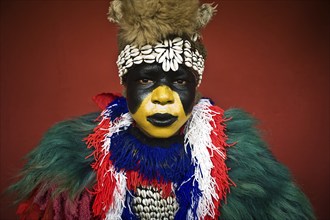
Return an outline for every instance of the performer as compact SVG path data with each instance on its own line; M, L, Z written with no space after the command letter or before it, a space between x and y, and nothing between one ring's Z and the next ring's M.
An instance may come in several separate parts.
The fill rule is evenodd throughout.
M37 148L30 153L28 162L22 172L22 178L11 188L17 192L20 203L17 212L21 219L206 219L261 219L314 219L312 209L307 199L295 184L287 169L276 160L260 137L254 121L247 113L237 109L223 110L207 98L202 98L197 89L202 80L206 53L200 37L200 31L210 20L216 9L210 4L200 5L197 0L135 0L115 0L110 3L109 20L119 25L119 55L117 63L119 70L119 76L125 89L125 96L106 93L95 96L94 99L101 109L101 113L93 113L58 123L47 132Z

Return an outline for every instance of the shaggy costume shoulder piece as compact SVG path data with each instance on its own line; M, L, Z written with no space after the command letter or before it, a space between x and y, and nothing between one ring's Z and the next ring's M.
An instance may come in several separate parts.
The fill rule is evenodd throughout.
M93 157L86 157L91 154L92 150L87 148L83 139L92 133L98 122L94 121L100 113L94 113L59 123L47 132L40 144L28 157L29 161L22 172L22 179L10 188L17 192L20 203L18 213L22 219L95 219L92 209L95 197L89 193L96 181L96 176L90 166L93 162ZM255 125L255 121L246 113L236 109L225 111L226 125L226 134L228 138L227 142L231 147L227 148L227 157L226 164L229 169L229 177L236 184L231 186L230 192L222 203L219 218L228 220L265 219L314 219L311 207L307 199L294 183L287 169L275 159L262 141Z
M236 109L232 109L225 112L225 117L230 119L227 123L227 127L228 143L235 146L228 148L227 152L228 158L225 164L230 168L229 175L231 179L235 182L236 186L231 188L231 192L222 208L222 214L219 219L242 219L246 220L261 219L265 220L272 219L309 220L315 218L310 204L306 197L294 183L290 174L286 167L285 167L276 160L260 137L259 131L256 128L256 121L243 111Z
M95 183L95 176L90 165L94 160L91 158L85 158L93 152L88 150L83 139L92 132L96 124L95 119L100 113L92 113L75 119L61 122L52 127L44 136L39 145L27 156L28 162L21 173L21 180L10 187L10 191L15 191L18 196L18 201L21 202L17 212L24 219L39 219L35 216L51 216L55 219L71 219L79 217L88 217L92 216L90 205L92 197L85 191Z

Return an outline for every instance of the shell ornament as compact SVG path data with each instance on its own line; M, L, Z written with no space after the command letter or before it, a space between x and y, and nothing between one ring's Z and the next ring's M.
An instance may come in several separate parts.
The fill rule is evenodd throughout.
M117 64L119 71L119 76L122 84L122 77L127 73L128 69L134 65L141 64L142 62L147 63L152 63L156 62L162 65L162 69L166 72L171 71L169 70L176 71L179 69L179 64L183 64L188 67L194 69L198 74L198 87L200 84L202 79L202 75L204 70L204 59L202 55L197 50L193 50L190 42L179 37L172 39L167 39L163 41L158 43L154 46L148 45L142 46L140 49L133 45L126 45L124 49L121 52L118 57Z

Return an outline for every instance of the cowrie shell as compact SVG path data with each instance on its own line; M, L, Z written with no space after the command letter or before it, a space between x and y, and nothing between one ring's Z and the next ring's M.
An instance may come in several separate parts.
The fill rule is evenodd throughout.
M192 67L192 63L190 61L186 60L185 63L186 66L188 67Z
M145 56L144 61L146 63L154 63L155 61L155 59L152 55L150 58L146 58Z
M118 59L117 62L116 62L118 66L124 64L125 62L125 60L123 59Z
M189 48L190 50L191 46L191 43L189 41L185 41L184 43L184 47L187 48Z
M133 63L136 64L141 64L143 61L143 59L139 60L134 60L133 58Z
M182 47L178 46L175 46L175 45L171 48L177 53L182 53L183 51Z
M131 56L135 57L139 55L140 53L140 52L137 48L133 48L135 49L131 50L130 54L131 52Z
M143 50L147 50L152 49L152 46L150 45L145 45L143 46L142 46L140 50L143 51Z
M155 48L155 52L160 53L164 53L166 50L166 48L160 47L159 48Z
M179 64L182 64L183 60L182 56L180 55L182 54L176 54L175 53L174 58Z
M129 49L130 47L130 45L126 45L123 50L124 51Z
M174 52L172 48L169 48L168 53L168 58L171 59L174 57Z
M173 71L177 71L179 67L179 66L176 60L172 59L170 63L170 67Z
M131 55L129 52L125 52L124 57L125 61L126 60L130 59Z
M128 68L132 66L133 64L133 60L132 59L128 59L125 64L125 67Z
M144 60L143 59L143 57L139 55L139 56L134 57L133 60L134 61Z
M168 72L170 69L170 64L169 60L165 59L163 63L162 64L162 69L166 72Z
M119 56L119 58L123 58L125 56L125 52L123 51L122 51Z
M192 63L192 57L185 57L185 61L188 61Z
M196 35L195 33L192 37L193 42L194 41L197 41L198 37L197 33Z
M166 46L164 44L160 43L158 43L158 44L153 47L156 48L166 48Z
M152 53L153 49L151 48L149 49L141 50L141 54L147 55Z
M177 37L172 40L174 42L172 43L177 43L183 40L181 39L183 38Z
M166 57L165 54L167 53L166 52L158 54L157 58L156 56L156 61L159 63L163 63Z
M163 43L164 46L167 47L169 46L169 40L165 39Z
M184 56L187 57L191 58L192 56L191 52L187 50L184 51Z

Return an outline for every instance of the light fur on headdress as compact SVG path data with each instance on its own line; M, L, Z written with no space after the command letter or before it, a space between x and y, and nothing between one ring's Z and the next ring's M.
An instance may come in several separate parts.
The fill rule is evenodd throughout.
M120 28L119 35L119 45L133 44L139 47L148 44L152 45L159 41L171 36L185 36L192 37L199 34L200 29L206 25L211 19L216 10L212 4L204 4L199 6L199 0L113 0L110 4L108 16L108 19L112 22L118 23Z

